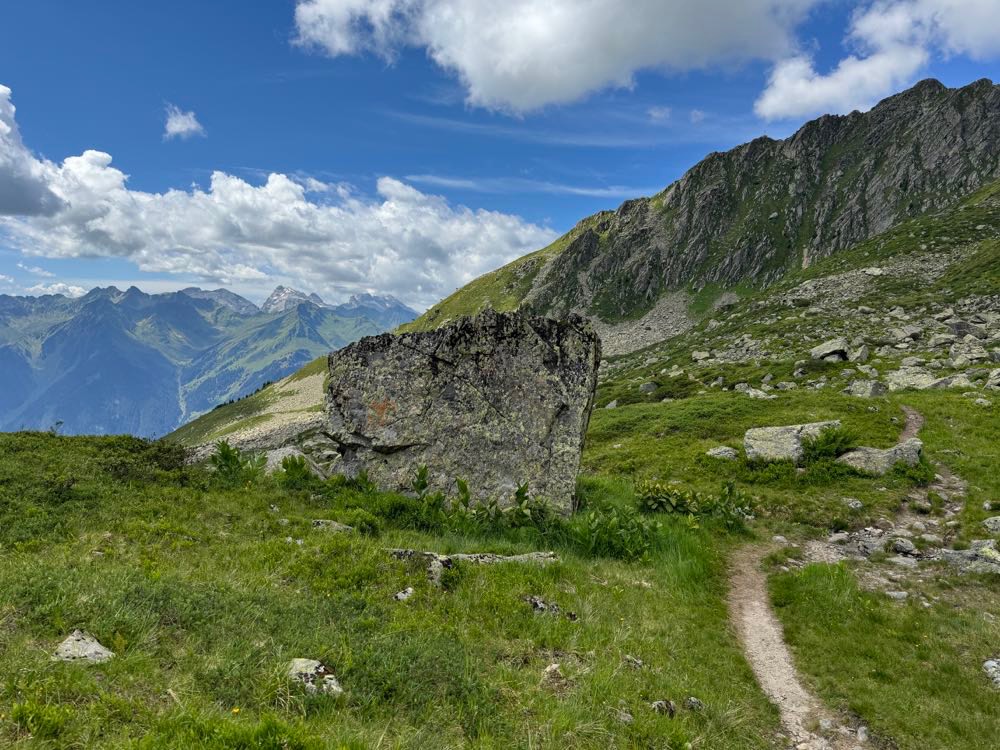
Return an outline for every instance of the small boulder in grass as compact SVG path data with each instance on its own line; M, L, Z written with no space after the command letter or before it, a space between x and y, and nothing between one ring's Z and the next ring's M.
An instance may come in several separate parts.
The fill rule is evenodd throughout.
M658 700L651 703L650 706L653 711L659 714L664 714L672 718L676 715L676 704L671 700Z
M114 658L115 654L101 644L91 635L79 630L74 630L57 648L53 656L53 660L73 662L104 663Z
M694 696L690 696L685 699L684 704L685 709L693 711L701 711L704 707L704 703L700 700Z
M289 678L304 685L307 692L314 693L319 693L336 697L343 694L343 689L331 670L319 661L314 659L296 658L289 663L288 672Z
M412 597L416 590L412 587L408 587L398 592L393 596L394 600L399 601L405 601Z
M566 691L571 685L571 681L563 674L560 663L552 663L546 667L542 674L541 683L541 687L558 692Z

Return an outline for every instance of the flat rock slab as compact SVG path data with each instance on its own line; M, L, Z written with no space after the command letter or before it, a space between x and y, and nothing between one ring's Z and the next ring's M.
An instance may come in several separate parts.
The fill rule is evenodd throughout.
M772 427L755 428L745 431L744 446L748 460L771 461L790 460L797 463L803 459L803 440L815 439L823 430L840 427L840 420L828 421L804 424Z
M368 337L329 355L328 426L326 433L339 457L329 470L354 477L363 471L380 488L399 492L411 489L417 467L427 466L430 491L454 492L456 478L467 481L474 501L494 500L509 505L519 485L527 484L530 495L548 500L559 512L570 513L584 437L594 400L601 344L591 325L576 315L561 321L489 310L430 332Z
M888 473L898 463L903 463L908 466L916 466L920 460L923 446L922 441L916 438L910 438L888 449L880 449L869 447L859 447L837 458L837 461L867 473L882 476Z
M82 661L92 663L103 663L112 659L116 655L101 644L91 635L79 630L74 630L72 634L63 641L57 648L53 656L53 660L72 662Z

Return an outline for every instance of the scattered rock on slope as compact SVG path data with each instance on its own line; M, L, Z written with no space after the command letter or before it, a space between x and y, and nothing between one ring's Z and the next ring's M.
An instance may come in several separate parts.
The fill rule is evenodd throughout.
M919 464L923 443L918 438L911 438L889 449L880 449L869 447L859 447L839 457L837 461L864 472L881 476L889 472L899 461L911 467Z
M548 499L559 511L570 511L583 442L594 399L601 344L591 325L575 315L563 321L489 310L430 332L369 337L329 355L328 422L326 432L338 455L329 470L354 476L364 469L370 480L386 490L410 490L417 467L427 466L430 490L453 491L456 477L468 480L474 499L509 501L520 484L527 483L531 495Z
M840 427L840 420L774 427L752 428L745 433L744 446L748 460L778 461L782 460L801 461L803 454L803 440L814 439L825 429Z

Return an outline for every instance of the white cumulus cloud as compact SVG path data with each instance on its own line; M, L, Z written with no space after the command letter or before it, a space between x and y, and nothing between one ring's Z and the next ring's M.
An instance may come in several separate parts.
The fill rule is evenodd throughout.
M205 136L206 132L193 111L183 111L173 104L167 104L166 109L166 117L165 128L163 136L164 140L168 140L177 138L186 139L196 136Z
M604 87L632 87L637 70L688 71L758 59L775 60L794 51L794 29L817 0L629 0L473 0L298 0L295 15L298 43L334 56L373 52L391 60L403 46L423 48L439 66L457 76L465 86L469 103L493 109L527 111L549 104L573 101Z
M883 0L860 7L853 13L846 43L854 50L827 73L818 71L811 56L798 53L777 63L770 75L767 87L755 103L755 112L767 119L793 118L831 112L840 113L868 109L880 99L912 83L933 57L960 54L983 60L1000 56L1000 21L1000 0Z
M60 199L49 189L45 166L24 146L15 118L15 108L12 101L12 91L7 87L0 84L0 217L7 215L30 215L51 214L60 207Z
M153 193L129 189L126 174L113 166L110 154L91 150L57 163L30 156L29 168L55 198L58 209L48 214L0 215L0 231L11 246L28 255L40 257L118 257L132 260L141 270L229 285L262 285L275 278L332 295L373 290L390 293L415 306L427 306L481 274L552 241L556 233L512 215L457 206L390 177L378 179L376 196L366 199L347 186L271 173L262 185L219 171L213 172L208 187ZM0 141L0 165L4 164L10 144ZM0 184L10 176L0 167Z
M56 275L37 266L29 266L21 262L17 262L16 266L27 273L44 278L51 278Z
M40 296L43 295L63 295L69 297L79 297L86 294L86 290L81 287L60 282L46 284L38 284L24 290L30 295Z

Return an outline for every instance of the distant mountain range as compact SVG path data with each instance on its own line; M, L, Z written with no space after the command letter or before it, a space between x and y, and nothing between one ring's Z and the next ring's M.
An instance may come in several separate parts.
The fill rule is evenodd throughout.
M223 288L210 291L191 287L174 293L148 295L134 287L124 291L110 287L94 289L80 299L51 294L39 297L0 296L0 430L47 429L56 426L66 434L128 434L160 436L222 402L250 393L266 382L281 378L321 355L367 335L380 333L416 318L417 313L390 296L356 295L342 305L328 305L318 296L279 286L261 307Z

